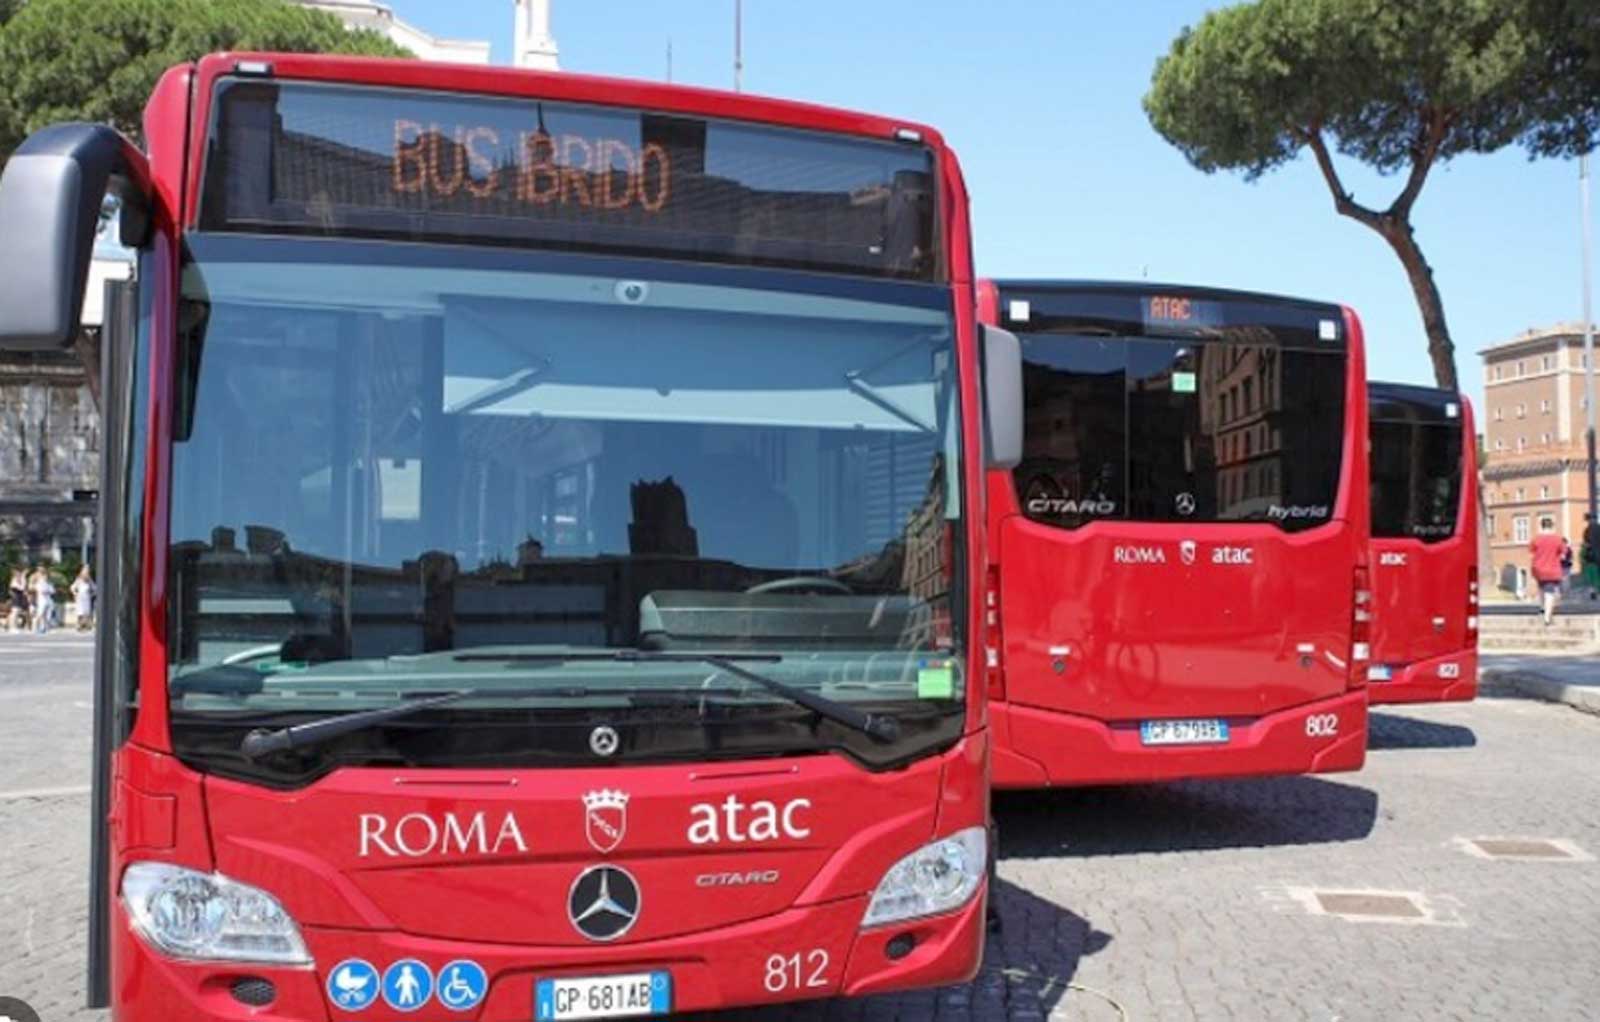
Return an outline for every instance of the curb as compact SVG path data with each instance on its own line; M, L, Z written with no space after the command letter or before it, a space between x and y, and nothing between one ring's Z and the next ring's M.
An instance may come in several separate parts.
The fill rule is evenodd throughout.
M1600 715L1600 687L1584 685L1574 685L1535 673L1523 670L1484 672L1483 682L1505 684L1524 696L1551 702L1563 703L1584 712Z

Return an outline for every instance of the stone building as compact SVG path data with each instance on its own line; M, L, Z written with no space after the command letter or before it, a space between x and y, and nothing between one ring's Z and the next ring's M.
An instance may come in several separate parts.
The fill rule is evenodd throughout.
M87 557L93 544L95 511L100 465L99 410L82 361L76 351L0 353L0 546L14 545L27 560L58 560L71 549ZM83 331L92 338L97 337L103 320L102 303L106 280L128 277L131 265L124 251L102 243L92 264L83 309Z
M1569 323L1525 332L1479 351L1484 363L1484 404L1477 416L1484 441L1485 464L1483 475L1491 560L1498 588L1515 591L1519 577L1526 583L1530 563L1529 540L1540 532L1557 531L1577 546L1582 533L1587 502L1586 403L1584 385L1586 367L1581 323Z

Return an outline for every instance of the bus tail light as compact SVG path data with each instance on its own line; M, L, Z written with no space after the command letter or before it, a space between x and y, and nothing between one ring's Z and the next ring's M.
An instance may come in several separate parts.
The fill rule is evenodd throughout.
M1350 676L1353 684L1366 680L1367 662L1370 658L1374 604L1369 571L1364 565L1354 568L1352 623L1351 667Z
M1466 642L1469 647L1476 648L1479 637L1479 574L1477 565L1468 566L1467 583Z
M986 686L989 700L1004 700L1005 694L1003 663L1003 616L1001 610L999 567L990 566L987 571L984 595L985 633L984 641Z

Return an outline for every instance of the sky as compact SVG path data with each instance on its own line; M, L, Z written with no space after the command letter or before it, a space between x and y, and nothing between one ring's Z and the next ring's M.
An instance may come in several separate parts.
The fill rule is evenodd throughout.
M1366 329L1369 377L1432 384L1417 304L1398 260L1375 232L1336 214L1322 178L1308 157L1250 183L1237 174L1200 174L1150 128L1141 106L1154 63L1178 32L1216 4L1163 0L744 0L743 90L906 118L936 127L959 154L971 196L978 267L982 275L1133 279L1240 288L1341 302L1356 308ZM1580 193L1576 160L1531 162L1518 150L1464 157L1435 168L1413 213L1415 231L1442 293L1464 387L1482 405L1481 348L1532 327L1582 318ZM553 0L553 29L564 71L664 80L670 42L673 81L726 89L733 84L733 0ZM435 35L492 41L495 62L510 60L513 0L385 0L400 17ZM1343 159L1339 171L1359 202L1385 207L1402 184Z

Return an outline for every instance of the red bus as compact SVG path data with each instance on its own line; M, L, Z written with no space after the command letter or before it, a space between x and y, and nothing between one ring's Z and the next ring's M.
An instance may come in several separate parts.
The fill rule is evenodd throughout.
M1375 615L1368 691L1370 703L1469 701L1476 697L1479 598L1477 476L1474 422L1470 403L1455 391L1375 381L1369 385L1372 558Z
M990 717L995 736L994 785L1005 787L1138 783L1169 779L1355 770L1365 759L1369 608L1366 392L1361 327L1353 311L1334 305L1232 291L1135 283L1002 281L980 283L980 318L1020 337L1024 362L1024 456L1019 466L989 473L990 576L986 601L1001 633L989 656Z
M169 70L146 108L144 151L103 125L56 125L29 138L0 177L0 344L17 350L73 341L88 254L108 188L137 277L112 299L105 332L104 641L98 669L90 997L121 1020L627 1017L946 984L972 977L980 961L990 854L982 664L984 616L967 586L984 573L983 460L1015 462L1021 373L1015 337L975 326L966 193L955 158L932 128L747 95L585 77L316 56L231 53ZM980 348L993 393L977 392Z

